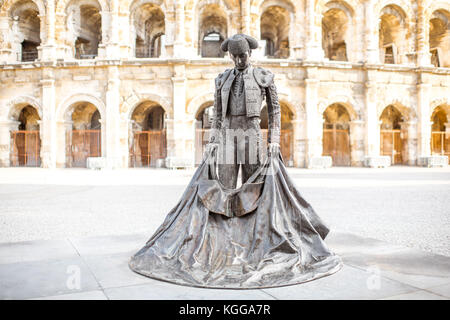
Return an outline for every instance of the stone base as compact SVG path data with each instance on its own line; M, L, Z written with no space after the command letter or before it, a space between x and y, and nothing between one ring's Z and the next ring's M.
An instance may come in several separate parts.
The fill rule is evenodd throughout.
M364 158L364 166L373 168L384 167L384 168L390 166L391 164L391 158L388 156L368 156Z
M449 161L447 156L434 155L432 156L418 157L417 161L417 165L419 166L428 167L444 167L448 166Z
M106 158L102 157L88 157L86 163L87 168L99 170L103 168L106 168Z
M325 168L330 168L332 165L332 157L328 156L321 156L317 157L311 157L308 162L308 168L320 169Z
M171 169L175 169L182 168L182 169L186 168L190 168L194 167L194 163L193 159L189 158L181 158L171 157L167 157L165 160L165 167Z

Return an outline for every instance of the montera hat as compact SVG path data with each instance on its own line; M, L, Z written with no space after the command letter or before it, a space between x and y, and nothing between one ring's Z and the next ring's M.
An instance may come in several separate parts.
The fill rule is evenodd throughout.
M258 43L256 39L250 36L243 34L236 34L222 42L221 47L222 51L226 52L228 51L234 55L238 55L249 51L249 50L258 48Z

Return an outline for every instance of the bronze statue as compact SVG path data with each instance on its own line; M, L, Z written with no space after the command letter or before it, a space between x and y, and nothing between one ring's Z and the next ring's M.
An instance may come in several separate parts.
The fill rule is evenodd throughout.
M132 270L146 276L185 285L216 288L262 288L296 284L326 276L338 271L342 265L341 259L330 251L324 241L329 231L309 203L302 198L288 174L283 162L279 147L280 129L280 109L272 72L261 68L253 68L249 62L251 50L257 48L257 41L246 35L238 34L224 41L221 47L223 51L229 51L236 67L221 74L215 80L214 122L211 138L202 161L177 205L169 212L164 222L143 247L131 258L129 265ZM269 118L269 130L267 155L263 152L259 119L261 107L264 97L268 106ZM242 168L242 185L236 189L239 168Z

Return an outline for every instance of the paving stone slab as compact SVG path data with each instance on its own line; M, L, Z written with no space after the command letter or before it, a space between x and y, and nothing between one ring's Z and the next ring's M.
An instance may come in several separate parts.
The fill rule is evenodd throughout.
M52 259L73 258L78 256L77 252L68 240L38 240L36 241L27 241L11 243L0 243L0 264L7 264L19 262L35 261Z
M273 297L259 290L242 290L220 289L211 289L188 287L151 279L151 283L139 285L123 287L109 288L104 290L107 297L113 300L119 299L146 300L273 300Z
M99 290L95 290L93 291L89 291L76 293L60 295L43 297L30 299L31 300L107 300L107 298L103 291Z
M332 275L309 282L293 286L265 289L261 289L278 299L298 300L319 299L317 300L328 299L332 300L341 299L378 299L415 291L418 289L398 282L384 278L372 273L361 270L350 266L344 265L343 269Z
M403 250L406 248L403 246L388 243L383 241L371 238L361 237L361 236L345 232L331 231L325 240L328 246L337 254L344 258L347 256L358 254L379 253L390 252L394 252L398 250Z
M82 256L95 255L117 254L117 253L134 251L137 252L149 239L151 235L143 234L128 234L126 235L117 235L101 236L81 238L70 238L69 240Z
M422 290L418 290L413 292L394 296L382 299L380 300L450 300L442 296L438 295Z
M450 257L443 256L408 248L401 249L403 250L398 250L379 252L369 252L357 254L347 255L343 258L344 262L349 265L364 269L378 270L382 276L422 289L450 283Z
M433 293L438 294L447 298L450 298L450 283L444 285L428 288L426 290Z
M43 261L21 262L0 265L0 299L24 299L66 294L99 289L98 283L82 259L79 257L60 260L49 260Z
M117 287L134 285L146 283L150 283L151 279L134 272L128 267L128 263L132 255L136 251L131 251L127 253L121 253L113 255L91 256L84 257L86 264L87 264L97 280L103 288Z

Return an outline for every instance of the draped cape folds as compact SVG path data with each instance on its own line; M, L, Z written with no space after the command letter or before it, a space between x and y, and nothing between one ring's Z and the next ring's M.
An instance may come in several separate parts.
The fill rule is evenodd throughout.
M288 174L279 151L267 156L260 168L238 189L226 189L217 178L216 148L205 152L203 159L177 205L169 212L164 221L142 249L132 256L129 265L132 270L145 276L178 284L199 287L242 289L274 287L296 284L316 279L337 272L342 266L342 260L327 248L324 240L329 231L309 203L302 198Z

